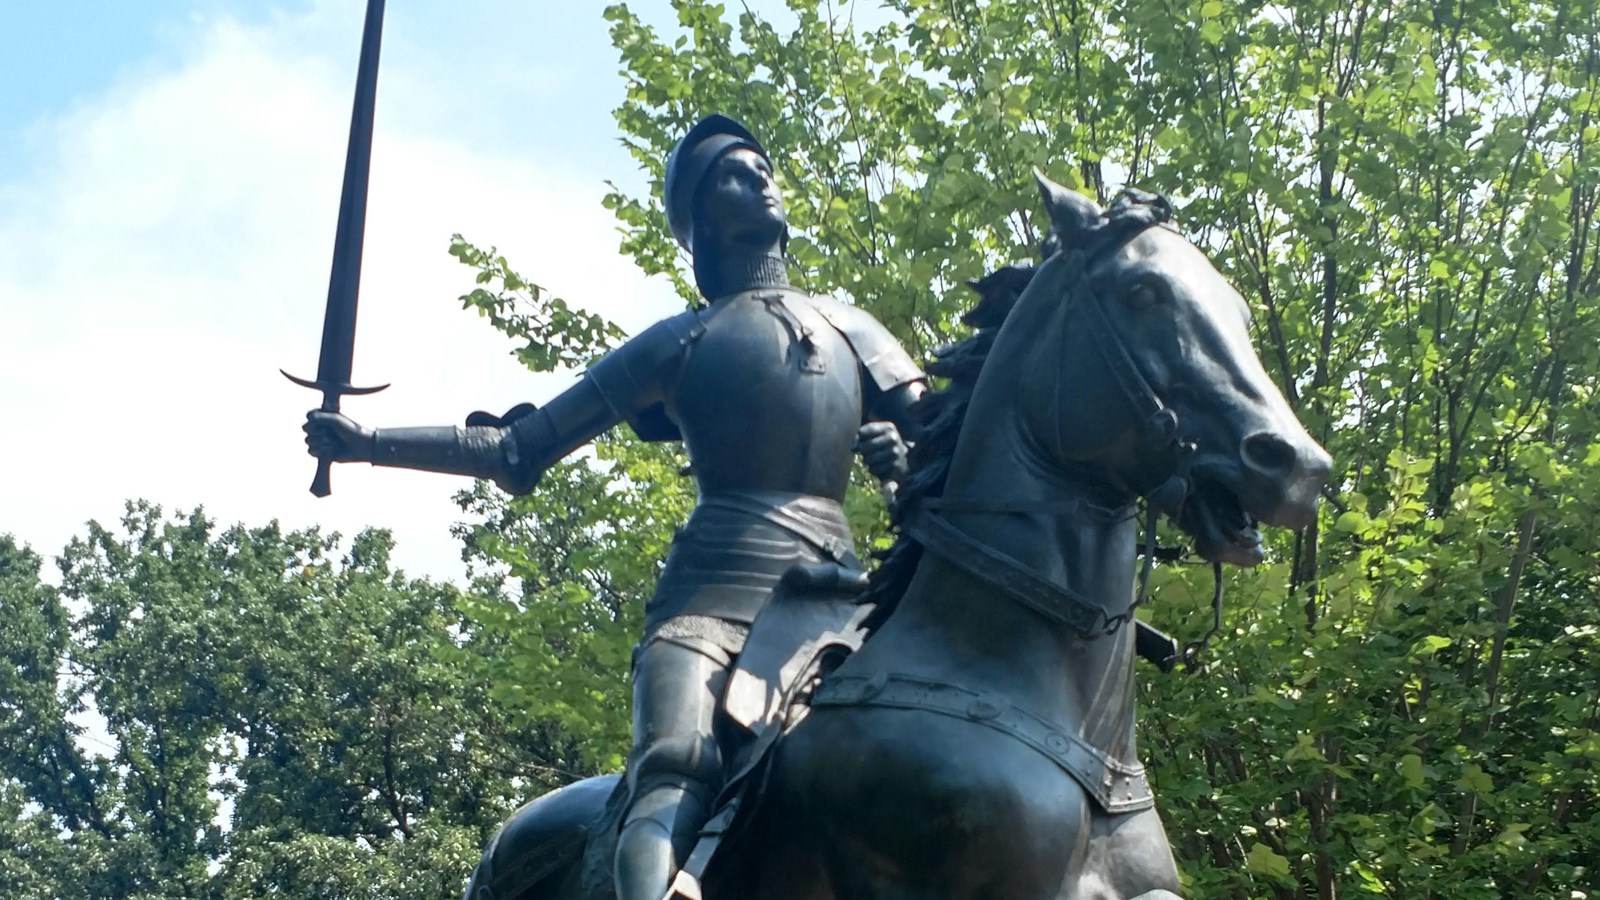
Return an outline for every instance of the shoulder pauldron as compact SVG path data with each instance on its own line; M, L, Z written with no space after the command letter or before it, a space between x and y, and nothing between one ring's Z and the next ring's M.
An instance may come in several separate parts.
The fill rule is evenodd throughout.
M647 441L681 440L681 433L668 416L662 402L644 402L661 391L664 372L681 358L687 346L704 333L698 311L689 310L656 323L594 364L586 374L615 413L626 420L640 438Z
M808 297L810 303L846 340L862 366L879 392L887 392L901 385L924 379L925 375L888 330L869 314L858 308L828 298Z

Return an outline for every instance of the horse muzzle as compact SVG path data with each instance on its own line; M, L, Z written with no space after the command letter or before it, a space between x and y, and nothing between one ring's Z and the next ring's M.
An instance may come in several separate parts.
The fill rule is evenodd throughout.
M1332 467L1328 454L1307 436L1296 442L1271 431L1256 431L1241 440L1237 455L1230 457L1202 452L1194 465L1191 488L1176 519L1180 527L1195 538L1197 551L1203 558L1246 567L1256 565L1265 558L1258 523L1299 529L1314 522L1321 490Z
M1272 431L1258 431L1245 437L1241 442L1238 456L1240 471L1237 491L1241 504L1251 515L1268 524L1297 529L1314 524L1320 493L1331 471L1331 456L1302 431L1296 441Z

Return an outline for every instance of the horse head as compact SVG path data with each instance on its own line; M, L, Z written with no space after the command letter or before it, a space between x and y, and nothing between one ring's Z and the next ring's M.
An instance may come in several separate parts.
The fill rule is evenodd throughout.
M1249 566L1263 559L1257 522L1299 528L1314 522L1319 494L1332 465L1328 454L1305 430L1251 347L1249 306L1202 252L1168 224L1172 212L1164 198L1129 190L1107 208L1040 175L1036 176L1053 225L1044 247L1050 257L1018 304L1045 303L1056 307L1060 342L1055 347L1054 422L1039 430L1066 467L1095 469L1128 496L1146 495L1195 539L1198 552L1208 559ZM1058 286L1055 297L1028 297L1051 282ZM1054 265L1062 268L1054 278L1041 277Z

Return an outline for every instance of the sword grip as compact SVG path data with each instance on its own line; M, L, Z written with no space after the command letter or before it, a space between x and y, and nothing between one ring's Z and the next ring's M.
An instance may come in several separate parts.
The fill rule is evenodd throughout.
M319 498L328 496L331 492L330 474L331 462L328 458L319 458L316 472L310 490L313 495Z

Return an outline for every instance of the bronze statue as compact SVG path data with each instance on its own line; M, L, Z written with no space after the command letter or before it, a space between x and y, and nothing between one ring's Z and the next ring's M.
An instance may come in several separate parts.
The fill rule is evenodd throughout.
M326 494L328 461L360 461L491 478L513 492L531 491L547 466L624 419L646 440L683 439L701 499L669 555L635 656L634 745L626 775L583 780L525 805L496 834L467 887L468 900L700 900L887 900L891 898L1176 900L1177 871L1135 748L1132 665L1136 653L1170 666L1174 644L1132 618L1146 586L1152 547L1135 590L1136 503L1143 498L1148 536L1160 511L1172 516L1217 568L1216 614L1220 623L1220 564L1254 565L1262 559L1257 520L1294 527L1310 524L1331 462L1295 419L1249 345L1245 304L1203 255L1173 228L1165 199L1129 190L1109 210L1040 177L1052 224L1040 267L1008 267L976 284L984 299L965 320L980 330L930 367L952 385L923 399L923 374L867 314L790 288L782 260L788 230L766 151L739 123L714 115L693 128L668 159L664 197L673 234L693 253L696 280L709 305L660 322L597 363L578 384L539 410L525 405L500 418L474 414L465 427L366 430L336 411L349 380L382 0L370 0L318 379L324 407L307 415L307 447L321 461L313 492ZM866 585L840 508L854 446L879 478L903 483L892 510L902 537Z
M665 200L672 233L693 254L695 279L708 305L659 322L597 362L578 384L538 409L524 406L500 418L474 417L467 426L365 429L337 412L313 411L305 424L309 451L320 459L412 468L492 479L514 494L533 490L545 468L623 420L645 440L683 440L699 492L699 503L674 543L646 614L646 633L634 653L634 733L616 852L615 886L619 900L660 900L707 819L723 783L724 749L716 734L718 708L730 667L743 648L750 626L784 573L796 565L829 563L859 571L842 505L854 450L885 482L904 476L906 439L915 438L910 409L924 391L924 376L888 332L864 311L790 287L783 259L788 227L768 155L748 129L718 114L700 122L680 142L666 165Z
M1109 210L1039 177L1053 225L1038 269L1010 267L977 284L985 299L966 319L981 330L929 367L952 384L918 404L922 426L894 512L903 533L851 619L871 635L819 645L805 677L788 686L775 722L746 752L671 897L719 900L871 900L910 897L962 900L1177 900L1178 875L1136 748L1134 731L1135 579L1136 501L1171 515L1213 564L1253 565L1263 559L1257 521L1297 528L1312 522L1330 458L1303 430L1249 345L1247 306L1203 254L1172 228L1165 199L1129 190ZM532 802L509 820L487 850L468 890L468 900L603 899L608 889L582 861L584 847L607 841L605 800L614 775L572 785ZM780 594L755 622L750 645L756 647L768 617L787 607ZM754 662L738 660L735 684Z

